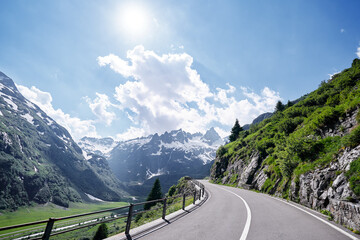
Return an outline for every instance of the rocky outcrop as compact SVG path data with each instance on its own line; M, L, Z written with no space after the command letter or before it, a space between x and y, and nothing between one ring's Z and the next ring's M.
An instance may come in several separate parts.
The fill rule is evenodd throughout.
M360 145L352 149L349 148L340 150L335 160L331 162L328 166L310 171L299 176L291 180L289 190L289 198L294 201L313 209L318 210L327 210L332 214L334 221L360 231L360 199L350 188L349 182L345 174L350 168L350 163L360 157ZM268 166L262 164L264 160L259 153L255 151L248 159L237 159L230 161L224 158L218 157L213 165L211 175L213 179L217 179L213 176L223 176L220 183L227 184L237 184L237 186L248 189L262 190L264 184L269 177ZM333 136L342 136L349 133L357 124L356 119L359 109L351 113L347 114L345 118L330 128L326 128L322 133L322 137ZM279 196L283 195L280 189L269 193ZM276 186L280 183L281 179L277 179Z
M330 166L323 169L318 169L313 172L309 172L301 175L298 184L294 179L291 184L290 193L291 199L311 208L319 210L324 209L329 210L334 217L334 220L340 223L345 223L355 229L359 229L360 223L360 217L359 213L360 207L357 197L350 188L349 183L344 173L350 168L350 163L360 157L360 145L352 150L348 149L344 151L342 155L334 162L330 164Z
M353 127L357 125L357 122L356 117L359 112L359 109L349 113L346 113L345 117L340 119L336 122L329 126L324 127L323 129L319 129L320 133L321 136L324 137L343 136L347 134L351 131Z

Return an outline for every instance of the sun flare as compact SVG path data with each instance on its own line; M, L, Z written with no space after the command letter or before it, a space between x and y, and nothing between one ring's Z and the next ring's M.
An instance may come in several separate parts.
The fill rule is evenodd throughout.
M121 17L122 26L125 32L132 35L139 35L143 33L147 30L148 20L148 15L146 11L143 7L136 5L129 5L124 8L122 12Z

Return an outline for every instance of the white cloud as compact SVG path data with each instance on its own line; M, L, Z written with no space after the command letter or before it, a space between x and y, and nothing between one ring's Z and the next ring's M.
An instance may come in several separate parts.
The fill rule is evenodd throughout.
M260 114L269 111L273 111L277 101L281 99L278 93L265 87L259 95L244 87L240 88L241 92L246 98L241 100L234 98L237 91L235 87L227 83L227 89L216 88L216 92L211 92L208 85L202 81L196 70L192 68L193 58L186 53L157 55L154 51L145 50L143 46L136 46L133 50L127 51L127 61L113 54L98 58L98 62L101 67L106 65L129 80L115 88L115 97L120 104L120 108L127 113L133 125L127 132L120 134L118 138L134 137L181 128L190 132L204 131L214 123L221 124L228 128L232 126L237 117L241 124L249 123ZM223 136L225 134L219 130Z
M75 140L77 140L82 137L86 135L87 136L98 137L97 132L92 120L82 120L76 117L72 117L68 114L64 113L61 109L54 109L52 105L52 97L50 93L46 92L40 90L34 86L30 88L20 85L16 85L18 89L24 97L34 103L38 106L48 115L52 118L59 124L67 129Z
M356 55L357 53L358 58L360 58L360 45L357 49Z
M108 96L105 94L96 93L97 97L93 100L92 101L89 97L85 97L85 99L93 113L97 116L100 121L105 122L107 126L110 126L112 122L116 117L116 113L108 111L107 109L112 106L111 102L109 100Z
M342 27L340 30L341 33L344 33L345 31L344 27L343 29Z
M144 136L146 135L146 131L142 128L138 128L134 127L131 126L128 130L122 133L116 135L116 140L121 141L122 141L135 138L137 137Z

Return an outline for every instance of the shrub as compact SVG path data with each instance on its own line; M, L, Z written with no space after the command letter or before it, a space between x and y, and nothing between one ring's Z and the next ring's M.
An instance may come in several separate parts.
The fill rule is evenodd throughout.
M350 168L349 171L346 172L346 176L348 177L350 183L350 187L357 196L360 196L360 158L357 159L350 164Z
M343 145L343 146L347 147L351 147L352 148L358 146L360 143L360 126L357 127L351 131L351 133L345 136L342 141Z
M216 157L220 157L220 158L228 151L226 149L222 144L218 149L216 153Z
M171 196L169 197L173 196L176 191L176 186L174 185L172 185L169 190L168 192L168 196Z
M93 240L100 240L104 239L108 237L108 229L106 224L104 223L102 223L99 227L93 238Z

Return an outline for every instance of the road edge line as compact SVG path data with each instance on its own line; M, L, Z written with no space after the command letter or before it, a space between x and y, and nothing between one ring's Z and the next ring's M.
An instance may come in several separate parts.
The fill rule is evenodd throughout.
M328 225L339 232L345 235L351 239L355 240L359 240L360 239L356 237L347 232L336 226L317 216L302 208L288 202L274 197L272 197L272 198L287 204L304 212L310 215L319 220Z
M246 240L248 234L250 229L251 221L251 211L249 206L245 200L242 197L235 193L230 191L231 190L224 189L226 188L218 187L228 192L233 194L242 200L246 208L247 212L247 217L245 225L243 231L239 240Z

